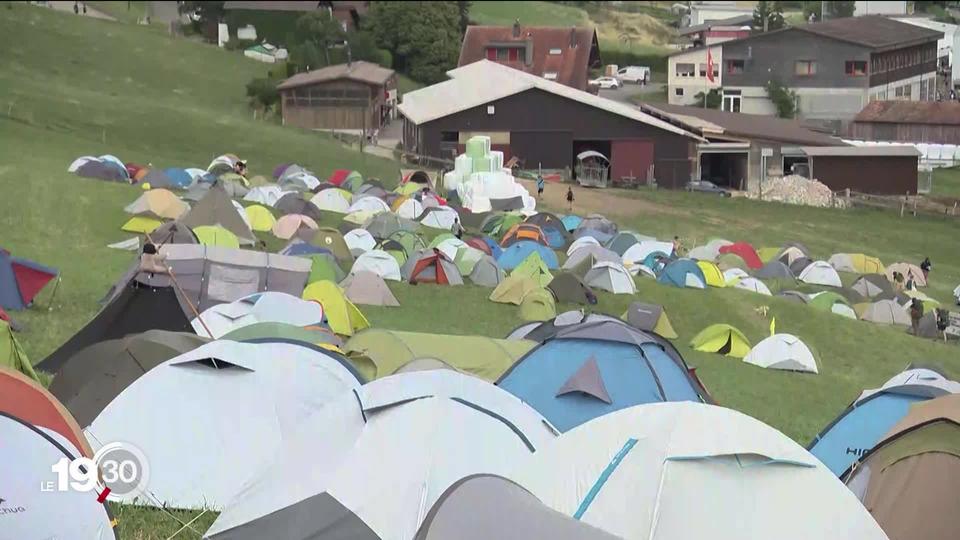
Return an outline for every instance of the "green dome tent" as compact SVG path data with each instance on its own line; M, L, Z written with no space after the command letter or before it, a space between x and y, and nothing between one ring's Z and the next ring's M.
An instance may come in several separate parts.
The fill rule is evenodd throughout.
M525 295L521 302L520 309L521 318L526 321L544 321L552 319L556 316L556 307L553 295L549 290L543 289L536 289Z
M741 331L728 324L714 324L704 329L691 340L690 345L696 351L717 353L737 358L742 358L746 356L752 347L749 341Z

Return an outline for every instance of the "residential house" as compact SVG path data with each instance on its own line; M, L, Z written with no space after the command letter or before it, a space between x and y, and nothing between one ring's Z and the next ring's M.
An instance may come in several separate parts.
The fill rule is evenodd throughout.
M404 119L403 148L410 153L449 160L463 151L466 141L474 135L489 135L494 150L503 151L505 160L515 156L524 162L526 168L573 169L577 154L591 150L599 152L609 159L613 184L630 177L641 183L656 181L659 185L675 188L685 186L695 166L692 148L703 139L687 130L656 118L630 105L591 94L530 73L526 73L489 60L482 60L448 71L449 80L405 94L399 110Z
M581 90L587 90L590 69L601 66L600 52L596 32L591 28L577 27L571 28L523 26L518 22L511 26L469 26L464 34L458 65L462 67L484 59Z
M668 103L672 105L693 105L698 103L696 96L701 93L721 89L723 57L723 48L719 44L708 47L692 48L673 53L668 58L667 84ZM712 59L712 80L707 76L708 65Z
M854 119L850 132L851 138L869 141L881 141L960 145L960 102L952 101L934 101L916 102L894 101L875 101L868 104Z
M712 45L726 41L748 37L751 31L751 26L753 19L752 15L741 15L678 29L678 35L687 40L692 46L697 47Z
M937 42L943 33L879 16L864 16L807 24L721 43L723 63L721 69L724 109L736 112L774 115L776 109L767 92L768 81L776 81L796 93L799 118L822 122L838 130L841 122L850 121L870 100L934 100L936 92Z
M307 129L336 130L348 130L362 133L379 129L389 121L397 104L397 76L394 71L368 62L359 61L351 63L329 66L317 70L296 74L279 85L283 124Z

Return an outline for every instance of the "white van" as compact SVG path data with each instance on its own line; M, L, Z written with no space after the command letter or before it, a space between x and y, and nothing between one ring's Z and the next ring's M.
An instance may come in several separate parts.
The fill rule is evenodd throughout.
M651 71L649 67L643 66L627 66L619 69L616 73L616 77L626 84L628 82L638 84L649 82L651 77Z

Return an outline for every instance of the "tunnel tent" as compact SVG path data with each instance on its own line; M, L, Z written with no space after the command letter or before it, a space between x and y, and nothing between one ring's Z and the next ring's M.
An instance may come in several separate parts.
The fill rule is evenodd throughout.
M357 334L346 342L345 350L361 374L369 380L378 379L392 374L414 359L428 357L440 360L462 372L471 374L490 382L495 381L513 364L536 345L532 340L503 340L480 336L446 335L388 330L379 328L371 328ZM360 355L362 359L355 359L354 355Z
M838 477L842 476L854 463L865 455L902 419L908 415L911 405L946 395L960 393L960 383L948 379L936 370L911 366L885 382L880 388L865 390L811 441L808 450L831 470Z
M669 320L665 309L659 305L640 302L632 302L627 309L621 318L634 327L641 330L649 332L653 332L667 339L676 339L679 337Z
M763 368L812 373L817 374L818 370L816 358L810 348L796 336L789 334L775 334L766 338L750 349L749 353L744 357L743 361Z
M748 354L751 348L750 342L740 330L728 324L715 324L702 329L690 342L690 347L698 351L715 353L742 359Z

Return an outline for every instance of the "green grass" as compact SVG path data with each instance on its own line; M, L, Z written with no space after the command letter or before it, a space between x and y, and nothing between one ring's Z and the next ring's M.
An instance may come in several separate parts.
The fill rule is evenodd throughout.
M954 167L950 168L939 168L934 170L933 179L932 191L931 195L937 197L947 197L960 198L960 167Z
M501 26L512 25L518 17L522 25L551 26L568 26L583 25L589 21L585 11L578 8L545 1L508 1L504 2L488 1L478 1L471 4L470 19L480 25L496 25Z
M85 2L89 7L111 16L123 23L135 24L145 15L148 2L142 1L101 1Z

